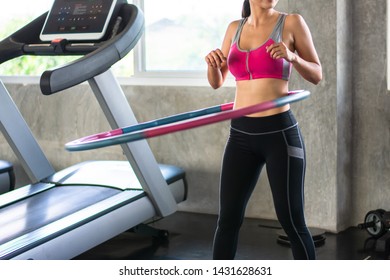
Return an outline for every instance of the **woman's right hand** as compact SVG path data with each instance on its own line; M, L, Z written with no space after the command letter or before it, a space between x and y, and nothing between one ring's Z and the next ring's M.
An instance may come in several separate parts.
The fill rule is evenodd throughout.
M220 49L218 49L211 51L205 58L205 60L209 67L211 67L217 69L221 69L223 65L227 60L226 58Z

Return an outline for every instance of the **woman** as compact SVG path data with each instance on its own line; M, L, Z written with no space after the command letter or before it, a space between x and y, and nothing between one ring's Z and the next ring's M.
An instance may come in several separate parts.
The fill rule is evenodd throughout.
M213 259L234 259L236 251L239 230L243 221L247 203L255 186L263 166L265 164L277 216L290 241L294 259L315 259L315 249L312 237L306 225L304 215L304 197L305 149L299 128L288 104L281 107L232 120L230 134L225 150L222 167L220 191L220 210L213 248ZM242 13L243 19L233 22L228 26L221 49L212 50L205 58L208 65L208 79L211 86L216 89L222 86L229 70L236 79L235 109L240 108L281 97L288 92L288 83L292 66L305 80L317 85L322 79L322 69L309 29L301 16L294 14L288 15L274 10L278 0L244 0Z

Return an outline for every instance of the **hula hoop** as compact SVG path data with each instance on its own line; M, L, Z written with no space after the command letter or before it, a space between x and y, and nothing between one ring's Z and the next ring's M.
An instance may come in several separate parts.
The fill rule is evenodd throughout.
M279 107L305 99L311 94L307 90L290 91L287 95L277 99L238 109L232 110L234 103L228 103L215 106L195 111L188 112L159 119L127 127L117 129L84 137L70 142L64 145L67 151L81 151L94 149L146 139L202 126L240 117L242 116L264 111ZM211 114L215 115L209 116ZM198 119L192 120L194 118Z
M234 102L231 102L194 111L183 113L146 122L134 125L96 134L84 137L74 141L70 143L76 142L85 143L101 139L105 139L109 137L120 135L137 131L144 130L149 128L156 127L190 119L207 115L221 112L230 110L234 107Z

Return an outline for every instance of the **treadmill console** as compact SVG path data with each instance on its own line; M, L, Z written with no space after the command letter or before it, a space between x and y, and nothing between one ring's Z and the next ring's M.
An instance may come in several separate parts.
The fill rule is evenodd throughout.
M116 4L118 0L55 0L50 11L49 12L40 35L40 39L43 41L51 41L57 39L64 39L76 41L85 40L99 40L104 36Z

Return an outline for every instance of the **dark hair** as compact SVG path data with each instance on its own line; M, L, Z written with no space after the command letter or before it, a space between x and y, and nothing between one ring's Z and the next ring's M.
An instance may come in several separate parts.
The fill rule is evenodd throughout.
M245 0L243 4L242 11L242 17L245 18L250 16L251 12L249 0Z

